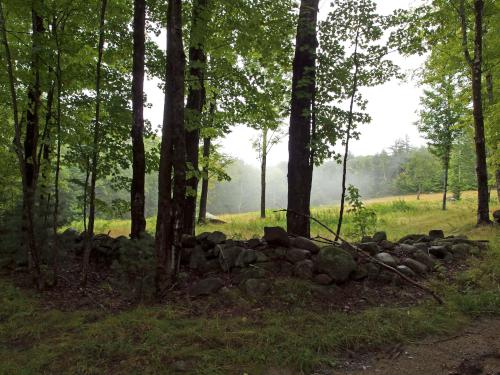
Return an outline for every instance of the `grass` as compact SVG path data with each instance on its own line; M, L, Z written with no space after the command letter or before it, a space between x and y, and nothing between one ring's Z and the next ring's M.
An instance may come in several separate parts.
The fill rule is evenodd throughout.
M55 373L88 374L172 374L181 362L187 365L189 374L267 374L270 368L289 370L289 374L309 373L316 367L334 364L339 352L346 350L371 350L413 340L432 334L440 335L455 331L477 317L500 316L500 228L474 228L474 201L469 193L463 201L451 204L448 212L440 211L437 196L427 196L418 202L405 197L403 201L393 198L369 202L380 217L379 229L385 229L393 239L409 232L424 232L431 228L443 228L448 233L459 233L490 240L490 250L483 259L470 259L471 269L460 275L454 284L436 280L429 283L445 298L445 304L440 306L431 301L412 307L370 308L358 313L329 312L310 308L302 282L283 279L274 286L291 295L290 303L287 307L262 309L259 304L243 299L238 290L231 289L232 296L220 294L203 300L207 306L231 303L239 304L241 313L222 315L202 312L193 316L190 301L173 306L139 306L128 311L111 314L94 310L67 312L44 308L35 293L15 288L9 280L0 279L0 374L51 374ZM263 225L283 224L284 217L271 217L261 222L254 213L238 215L225 215L228 225L203 227L198 230L221 229L232 235L260 234ZM330 225L334 218L335 207L323 207L313 211ZM122 228L127 222L101 223L103 231Z

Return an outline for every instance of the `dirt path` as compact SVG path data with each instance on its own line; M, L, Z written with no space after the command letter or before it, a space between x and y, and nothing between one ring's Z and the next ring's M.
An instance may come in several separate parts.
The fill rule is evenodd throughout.
M438 338L433 338L405 347L397 347L379 355L357 358L345 361L346 369L333 371L332 375L450 375L500 375L500 319L489 319L476 322L460 333L450 337Z

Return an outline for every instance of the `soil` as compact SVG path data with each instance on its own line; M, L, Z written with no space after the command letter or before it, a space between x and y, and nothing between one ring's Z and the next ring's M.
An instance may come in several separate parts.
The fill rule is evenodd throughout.
M486 319L477 322L468 327L460 333L448 337L430 338L424 341L403 347L398 345L384 352L361 355L354 354L353 358L345 359L342 367L332 372L316 373L315 375L397 375L500 375L500 319Z

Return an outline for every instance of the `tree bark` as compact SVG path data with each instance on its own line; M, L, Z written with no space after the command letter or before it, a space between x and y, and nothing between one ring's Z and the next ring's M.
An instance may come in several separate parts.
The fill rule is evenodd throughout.
M287 231L292 234L310 237L310 224L308 219L302 215L309 215L310 207L310 197L312 181L310 170L311 148L311 118L312 100L314 92L314 82L316 63L316 54L317 40L316 35L318 4L318 0L302 0L299 13L293 69L291 107L289 134L288 192Z
M131 195L131 238L137 238L146 230L145 209L145 155L143 135L144 131L144 119L143 115L144 101L144 97L143 88L144 84L145 48L145 27L146 7L145 0L134 0L133 38L132 106L133 123L131 133L132 143L132 172Z
M96 91L95 114L95 119L93 139L93 146L90 173L90 190L88 227L86 235L86 240L83 263L81 284L85 285L87 281L91 248L91 244L94 234L95 208L95 194L98 168L99 150L99 144L101 136L100 112L101 98L101 72L104 47L104 33L106 9L107 5L107 0L102 0L101 7L99 31L98 54L96 69Z
M208 195L209 171L209 166L208 162L210 154L211 138L205 137L203 144L203 158L207 161L203 167L202 174L202 181L200 201L198 221L199 224L203 224L206 222L207 204Z
M156 234L156 291L158 297L162 297L169 285L173 282L177 268L177 249L182 232L182 209L185 197L185 163L186 159L185 150L184 117L184 81L185 59L182 38L182 5L181 0L169 0L167 12L167 51L166 74L166 87L159 174L159 187L158 210ZM174 174L174 188L172 200L172 170Z
M267 127L264 127L262 132L261 159L261 194L260 215L261 219L266 217L266 174L267 154L268 150L267 141L267 137L268 131Z
M207 26L210 18L209 13L209 0L195 0L193 3L189 55L189 81L188 94L186 108L186 132L185 136L187 161L190 165L191 171L187 183L188 193L185 200L184 219L183 229L184 233L194 235L198 183L199 177L199 143L202 113L205 101L205 91L204 80L206 68L206 64L205 43Z
M449 168L450 160L450 156L451 150L448 150L445 158L444 165L444 174L443 191L442 210L446 210L447 199L448 181Z

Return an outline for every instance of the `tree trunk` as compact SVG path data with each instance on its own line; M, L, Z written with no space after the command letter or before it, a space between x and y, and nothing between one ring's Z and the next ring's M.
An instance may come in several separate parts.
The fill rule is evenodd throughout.
M347 167L349 147L350 135L353 123L353 117L354 103L355 95L357 91L358 69L358 57L357 53L359 33L359 28L356 33L355 41L354 58L354 66L353 83L350 100L350 104L348 118L348 122L343 162L342 184L339 219L336 232L336 236L335 240L337 241L340 235L342 224L344 211L346 190L346 185Z
M444 164L444 176L443 189L443 193L442 210L446 210L447 198L448 180L450 157L451 150L448 150L447 153Z
M186 159L185 150L184 117L184 80L185 58L183 50L182 33L181 0L169 0L167 12L167 51L166 74L166 87L159 174L159 187L158 210L156 234L156 290L158 298L163 296L169 285L173 282L177 267L177 246L181 236L182 222L182 208L185 196L185 163ZM172 200L172 169L174 173L174 188Z
M98 167L99 147L101 126L100 121L101 89L101 72L104 44L104 35L105 19L107 0L102 0L101 7L99 31L98 54L96 69L96 95L94 132L92 156L90 174L90 190L88 227L86 235L86 240L83 263L81 284L85 285L87 280L91 248L91 244L94 234L95 208L95 195Z
M198 221L199 224L203 224L206 222L207 204L208 195L209 171L209 166L208 159L209 161L211 142L211 138L205 137L203 144L203 157L206 162L203 168L202 173L202 181L200 201Z
M204 79L206 68L206 64L205 43L207 26L210 18L208 6L209 0L195 0L193 3L189 55L189 73L188 77L189 84L186 108L186 132L185 136L187 161L190 165L191 170L187 182L187 186L189 190L185 200L184 219L183 229L184 233L194 235L195 229L195 222L199 168L199 143L202 113L205 101L205 92Z
M131 134L132 140L132 172L131 195L131 238L137 238L146 230L145 209L145 155L143 135L144 131L144 119L143 114L144 100L143 85L144 87L145 43L145 23L146 9L145 0L134 0L134 7L133 34L133 61L132 94L132 106L133 122Z
M299 13L293 69L291 108L289 132L288 194L287 229L289 233L309 237L310 233L310 224L307 216L310 211L310 197L312 181L310 170L311 148L311 112L314 89L314 80L316 64L316 54L317 40L316 35L318 4L319 0L302 0Z
M417 189L418 189L417 191L417 195L416 199L419 200L420 200L420 196L422 192L421 184L419 182Z
M261 219L266 217L266 175L267 153L267 135L268 131L267 127L264 127L262 135L261 156L261 194L260 215Z

